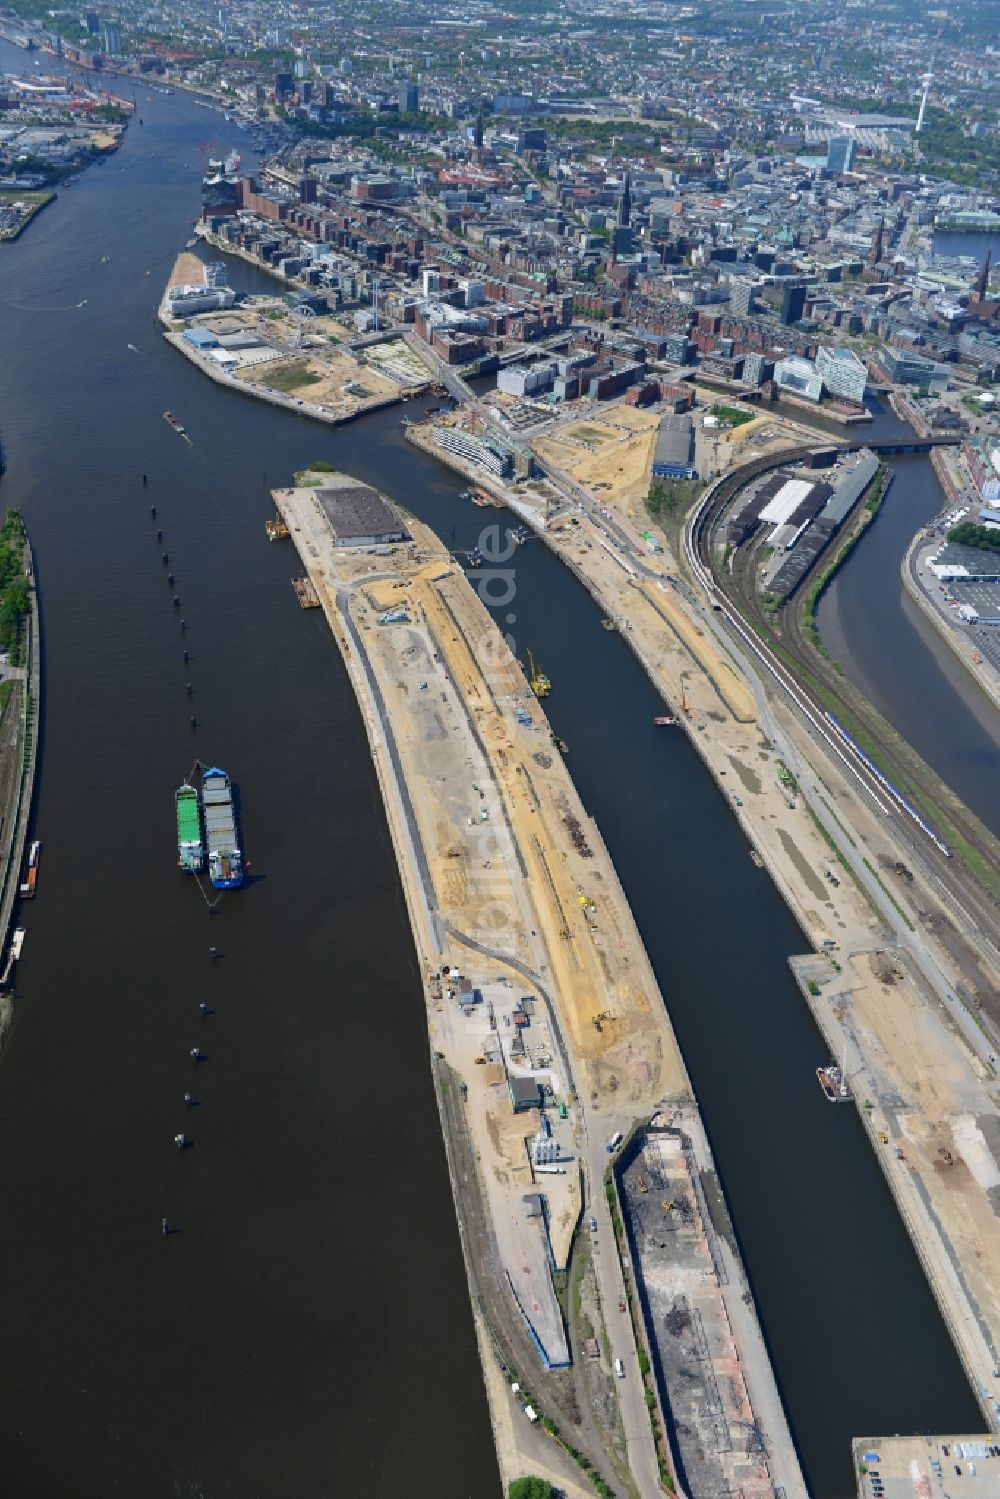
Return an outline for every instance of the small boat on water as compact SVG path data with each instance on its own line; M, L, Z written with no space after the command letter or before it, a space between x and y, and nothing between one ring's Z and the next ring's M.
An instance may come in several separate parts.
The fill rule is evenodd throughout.
M834 1064L825 1067L820 1067L816 1069L817 1078L826 1099L832 1103L850 1102L851 1094L841 1068Z
M265 521L265 528L268 538L271 542L286 538L290 535L288 526L280 516Z
M660 715L653 718L653 724L660 727L665 726L674 726L677 722L677 718L672 715Z
M163 415L168 424L180 435L185 435L185 428L178 418L170 411L165 411Z
M764 868L764 862L761 856L757 850L752 848L750 851L750 857L755 866L760 869Z

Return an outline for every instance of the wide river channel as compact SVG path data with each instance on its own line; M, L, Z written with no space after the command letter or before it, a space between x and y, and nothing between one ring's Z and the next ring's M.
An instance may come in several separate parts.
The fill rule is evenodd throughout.
M35 831L45 841L38 900L29 911L15 1022L0 1065L0 1203L2 1211L0 1491L20 1499L224 1499L322 1499L339 1494L491 1499L500 1489L429 1070L421 985L378 791L350 685L321 615L300 612L290 586L294 556L264 539L269 488L320 457L377 484L463 548L487 517L457 499L463 481L404 444L398 409L335 431L215 387L162 341L153 319L162 284L198 210L199 143L239 144L215 113L139 88L140 113L117 157L89 171L0 256L0 425L8 460L0 501L23 506L38 556L45 640L43 748ZM540 543L516 553L516 593L503 622L554 678L551 717L630 896L699 1095L812 1492L823 1499L852 1495L851 1435L981 1428L981 1419L875 1160L853 1111L829 1108L814 1080L825 1049L785 964L805 942L684 735L651 728L660 703L620 637L604 631L588 595ZM196 757L227 767L238 784L252 879L214 918L175 867L173 791ZM233 276L245 290L269 283L236 261ZM26 56L0 44L0 67L20 71ZM188 426L188 444L162 420L168 407ZM180 1156L171 1140L183 1128L196 1143ZM164 1213L180 1231L163 1241Z

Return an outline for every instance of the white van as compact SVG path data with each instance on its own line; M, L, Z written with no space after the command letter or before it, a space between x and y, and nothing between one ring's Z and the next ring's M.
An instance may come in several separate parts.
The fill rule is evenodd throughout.
M614 1362L615 1366L615 1371L618 1378L623 1379L625 1376L624 1364L621 1358L616 1358Z

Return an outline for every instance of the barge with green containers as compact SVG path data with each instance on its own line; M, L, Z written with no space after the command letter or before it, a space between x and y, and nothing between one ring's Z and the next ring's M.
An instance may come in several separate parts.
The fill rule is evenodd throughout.
M195 874L200 873L204 866L204 850L200 798L196 788L186 781L175 792L178 853L178 865L185 872Z

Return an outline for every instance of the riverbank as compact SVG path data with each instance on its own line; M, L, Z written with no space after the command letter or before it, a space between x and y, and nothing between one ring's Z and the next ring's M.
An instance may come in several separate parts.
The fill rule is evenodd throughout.
M286 316L287 308L266 309L264 316L240 310L204 311L186 319L173 316L168 303L170 288L186 284L204 284L204 263L186 251L176 258L157 312L167 341L217 384L332 426L337 426L402 402L425 387L416 380L404 386L381 369L361 365L351 350L339 342L321 341L322 334L305 336L297 325L288 334L274 318ZM217 356L226 352L224 339L237 328L244 346L225 363ZM206 346L196 345L187 334L196 330L210 341ZM293 394L298 388L312 390L312 400ZM264 369L271 383L248 375ZM391 359L390 350L382 349L383 357ZM248 355L247 339L254 346Z
M939 896L905 866L891 838L833 761L821 755L782 702L756 693L751 724L739 723L717 685L724 669L737 674L748 692L744 672L708 628L710 618L673 571L673 559L646 555L641 576L635 556L624 555L620 536L608 530L599 510L546 517L546 506L520 486L506 501L570 565L609 619L614 621L700 753L757 854L817 952L797 964L820 963L825 983L891 945L898 921L914 934L941 986L960 984L926 917L927 903L937 904ZM990 1159L950 1174L946 1183L962 1202L959 1224L976 1223L975 1233L956 1228L956 1202L939 1203L925 1171L901 1214L986 1417L995 1424L990 1350L1000 1345L1000 1247L989 1193L994 1171L1000 1183L1000 1117L989 1091L982 1089L975 1104ZM933 1083L938 1092L938 1132L948 1138L963 1140L969 1067L985 1079L993 1070L968 1046ZM868 996L867 1023L879 1058L887 1053L900 998L916 1008L922 980L911 961L892 989L876 987ZM938 1002L920 1008L920 1022L945 1054L955 1023ZM920 1096L921 1083L904 1069L895 1082L875 1070L867 1052L876 1097ZM680 632L663 629L662 602L666 596L684 617L699 646L692 652ZM407 435L463 473L468 469L435 447L423 426ZM899 1113L916 1139L922 1112L913 1105ZM477 484L501 499L506 487L477 473ZM712 674L702 664L713 652L717 665ZM982 1261L998 1270L983 1276ZM965 1161L960 1149L951 1151L953 1160Z
M17 729L14 735L5 734L0 780L7 797L2 824L6 834L0 883L0 973L10 962L8 944L14 907L18 899L29 823L32 812L37 761L41 697L40 617L33 556L30 540L25 538L25 563L30 581L28 597L29 611L22 628L24 641L24 663L13 683L15 689L3 710L4 719L12 712L17 715ZM0 992L0 1050L3 1045L13 1014L13 990L9 977ZM11 971L16 979L16 965Z
M789 960L805 1001L846 1078L852 1098L986 1420L988 1442L1000 1431L1000 1392L994 1372L1000 1362L1000 1225L989 1196L996 1184L995 1150L1000 1121L994 1098L996 1071L981 1064L953 1025L943 1025L934 999L901 950L891 948L855 958L842 968L833 969L825 956ZM953 1090L956 1073L963 1077L961 1101L957 1108Z
M378 557L378 572L369 572L369 554L336 547L313 485L274 493L344 658L365 719L427 989L430 1046L462 1080L466 1118L481 1161L479 1202L467 1202L468 1182L453 1176L460 1223L480 1220L485 1202L494 1247L468 1271L480 1294L493 1282L487 1318L493 1338L516 1344L519 1325L531 1326L532 1337L509 1359L572 1444L592 1454L595 1435L562 1414L566 1376L556 1373L566 1333L546 1283L548 1273L521 1215L525 1191L545 1191L549 1265L567 1266L582 1212L587 1211L610 1233L601 1181L608 1137L650 1114L666 1098L691 1111L691 1087L649 961L607 853L582 805L522 671L474 592L433 533L410 521L411 544ZM600 1397L620 1400L628 1461L643 1495L659 1492L659 1475L645 1401L636 1377L614 1381L612 1354L636 1368L635 1342L611 1313L600 1368L576 1357L573 1380L598 1381ZM515 1452L499 1452L505 1479L529 1470L535 1428L494 1411L494 1429L514 1435ZM545 1117L558 1145L556 1175L541 1175L527 1147L539 1127L537 1079L551 1089ZM601 1307L612 1308L625 1294L612 1254L592 1256ZM787 1492L803 1492L787 1431L770 1432ZM513 996L527 988L536 995L527 1023ZM577 1184L582 1166L590 1200L580 1199ZM776 1396L766 1405L769 1422L781 1408Z
M56 199L57 195L55 191L19 193L15 190L0 190L0 216L6 204L12 208L15 203L29 201L31 206L18 214L14 224L6 225L0 219L0 243L11 243L20 236L39 213Z
M1000 712L1000 670L994 662L985 658L966 628L960 628L952 611L947 614L933 602L919 577L926 572L920 555L923 548L928 555L939 550L940 542L930 542L926 533L922 530L913 537L900 565L900 575L905 591L933 626L963 668L996 709ZM993 631L1000 644L1000 632Z

